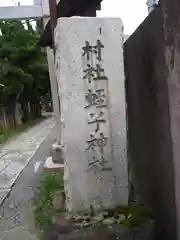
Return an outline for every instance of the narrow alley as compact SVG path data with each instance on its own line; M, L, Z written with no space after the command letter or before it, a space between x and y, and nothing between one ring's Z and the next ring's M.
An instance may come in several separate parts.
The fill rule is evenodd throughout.
M55 134L54 125L55 125L54 118L50 117L39 124L29 129L20 135L15 139L6 144L2 150L0 158L0 213L1 217L0 224L0 240L17 240L21 239L26 240L37 239L34 233L35 231L33 220L31 205L31 200L33 199L36 188L43 170L43 163L50 154L51 146L54 140L54 132Z

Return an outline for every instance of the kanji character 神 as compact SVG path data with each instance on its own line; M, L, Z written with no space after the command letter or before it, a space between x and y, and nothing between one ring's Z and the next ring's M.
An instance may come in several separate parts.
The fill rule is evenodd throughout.
M89 145L87 149L85 150L95 150L95 147L98 147L102 153L105 146L107 146L108 138L104 136L105 135L101 132L99 137L97 138L94 136L96 135L91 133L90 136L91 139L87 141L88 145Z

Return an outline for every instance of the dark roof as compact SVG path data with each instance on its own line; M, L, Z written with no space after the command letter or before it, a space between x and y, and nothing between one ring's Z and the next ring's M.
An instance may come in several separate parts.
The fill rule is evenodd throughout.
M81 16L85 16L85 14L86 10L94 7L94 8L98 9L102 0L60 0L57 6L57 16L58 18L63 17ZM37 43L41 46L52 46L52 36L50 20L47 24L45 29L41 36L39 42Z

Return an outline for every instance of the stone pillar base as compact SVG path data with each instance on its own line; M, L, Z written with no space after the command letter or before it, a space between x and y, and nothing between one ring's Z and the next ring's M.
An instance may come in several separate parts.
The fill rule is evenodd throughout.
M63 172L64 170L64 164L53 163L52 158L53 157L48 157L46 160L45 164L44 165L44 172L55 173L59 172Z
M63 146L60 144L56 142L52 145L52 159L53 163L57 163L62 164L64 163L64 155Z

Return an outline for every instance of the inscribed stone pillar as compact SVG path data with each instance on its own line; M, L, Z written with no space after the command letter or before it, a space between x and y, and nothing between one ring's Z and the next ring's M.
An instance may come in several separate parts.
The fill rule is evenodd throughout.
M127 204L128 198L128 180L126 150L126 124L125 101L124 73L123 60L123 26L121 20L117 18L63 18L58 21L55 33L56 57L56 70L58 82L58 89L61 101L61 109L63 125L62 136L62 142L64 146L64 166L65 172L64 177L67 209L74 212L83 210L87 210L91 207L97 209L112 208L120 204Z

